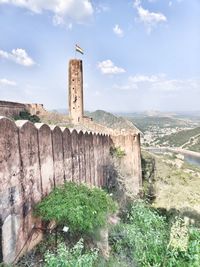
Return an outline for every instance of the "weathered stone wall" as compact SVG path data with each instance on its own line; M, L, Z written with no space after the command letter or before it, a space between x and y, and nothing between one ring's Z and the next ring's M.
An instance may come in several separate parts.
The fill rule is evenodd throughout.
M2 116L11 117L15 115L20 115L18 114L22 111L25 111L25 104L18 103L5 101L0 101L0 116Z
M72 119L73 123L79 123L82 121L84 112L83 111L83 75L82 60L74 59L73 59L69 61L69 70L68 75L69 79L68 90L69 95L68 99L69 103L69 112Z
M42 236L41 227L41 222L38 218L34 218L32 214L32 209L40 200L51 192L54 187L70 180L80 183L85 183L89 186L105 186L107 183L108 170L111 163L110 152L110 147L114 145L122 147L125 151L126 155L122 162L121 166L130 181L129 186L134 189L134 193L138 193L141 181L140 148L138 135L131 135L123 136L119 135L113 136L103 134L71 130L54 126L49 127L47 124L36 123L35 125L28 121L19 121L15 122L5 117L0 117L0 213L1 233L0 247L2 247L3 261L8 263L13 262L22 254L26 251L30 249L41 240Z
M140 134L125 134L123 135L116 135L112 137L112 141L113 141L115 147L118 148L122 149L125 153L125 154L121 159L120 158L118 163L119 165L122 183L123 183L126 190L126 193L131 196L138 194L141 188L142 184L141 160L140 139Z
M14 102L4 101L0 101L0 116L12 117L15 116L20 115L18 114L22 111L27 111L32 115L42 115L46 112L42 104L27 104Z

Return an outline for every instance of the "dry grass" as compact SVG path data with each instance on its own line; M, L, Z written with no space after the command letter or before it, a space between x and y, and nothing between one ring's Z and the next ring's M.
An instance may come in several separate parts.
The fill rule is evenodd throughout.
M168 210L174 209L183 213L190 213L194 215L193 217L198 217L198 221L200 218L200 176L199 178L200 169L193 170L192 166L187 165L185 166L184 164L179 168L168 162L164 161L162 157L156 157L156 165L155 182L155 186L156 198L153 204L156 208L164 208Z
M68 115L65 115L60 113L54 112L47 112L47 113L41 116L40 117L40 118L43 123L55 125L64 126L69 126L67 125L71 126L71 120Z

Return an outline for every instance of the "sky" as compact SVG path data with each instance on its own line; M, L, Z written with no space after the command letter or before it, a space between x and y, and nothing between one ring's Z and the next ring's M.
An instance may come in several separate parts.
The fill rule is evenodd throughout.
M102 109L113 112L128 112L152 110L169 111L191 111L200 110L200 0L84 0L0 0L0 100L14 101L29 103L43 103L47 110L68 108L68 61L76 56L83 60L84 82L84 102L85 110L92 110ZM79 45L84 51L84 55L77 53L75 56L75 44Z

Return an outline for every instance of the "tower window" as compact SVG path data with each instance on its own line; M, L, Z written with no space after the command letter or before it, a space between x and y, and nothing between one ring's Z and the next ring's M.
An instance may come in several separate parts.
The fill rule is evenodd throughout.
M10 187L9 190L9 201L11 206L13 206L15 201L15 187Z

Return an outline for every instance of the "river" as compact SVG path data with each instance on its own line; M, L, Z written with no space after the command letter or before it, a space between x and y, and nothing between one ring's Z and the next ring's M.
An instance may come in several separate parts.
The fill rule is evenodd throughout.
M184 156L184 161L193 165L200 167L200 154L198 155L190 155L190 151L182 150L184 152L178 151L176 151L177 149L161 147L160 148L156 147L148 147L150 148L145 148L145 150L146 150L153 153L158 154L162 154L166 152L169 152L176 153L180 154Z
M200 167L200 157L196 157L188 155L184 155L184 160L189 163L197 166Z

